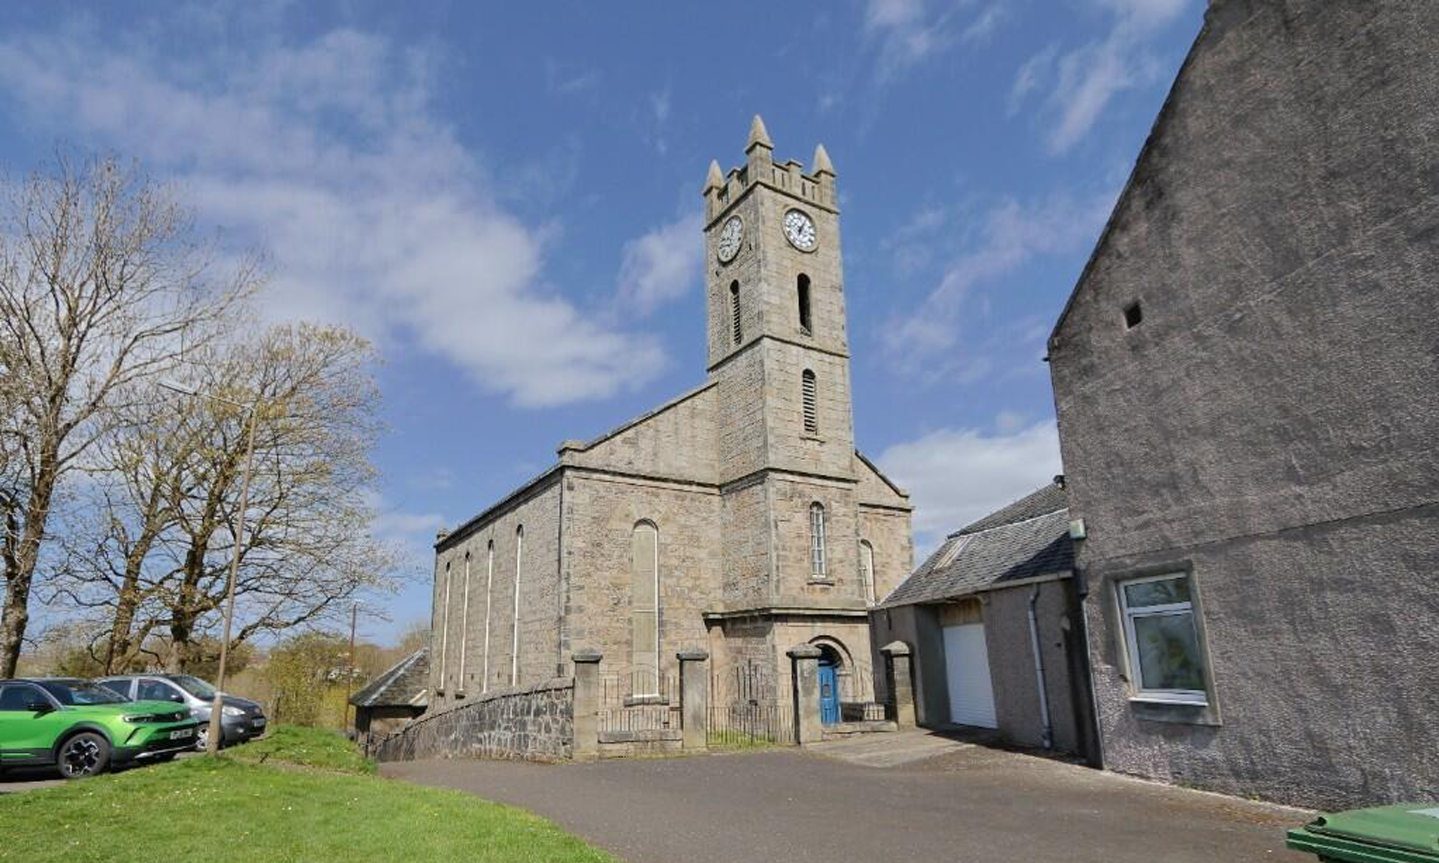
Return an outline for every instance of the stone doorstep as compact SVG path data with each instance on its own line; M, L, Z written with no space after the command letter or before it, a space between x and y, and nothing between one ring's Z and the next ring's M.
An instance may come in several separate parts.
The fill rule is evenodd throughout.
M822 730L822 740L843 739L852 735L872 733L885 733L898 731L898 726L894 721L886 720L878 721L860 721L842 722L834 725L824 726Z
M682 741L683 737L681 729L652 729L650 730L602 731L598 732L598 743L642 743L676 741Z

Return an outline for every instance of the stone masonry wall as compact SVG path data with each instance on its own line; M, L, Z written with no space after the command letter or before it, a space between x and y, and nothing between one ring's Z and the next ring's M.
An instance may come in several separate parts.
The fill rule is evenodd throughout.
M489 758L552 761L568 759L573 755L573 678L558 678L527 686L490 692L446 710L425 715L372 745L371 754L380 761L399 761L441 757Z
M1439 796L1439 542L1439 398L1439 328L1434 311L1439 260L1439 178L1433 155L1439 131L1439 3L1216 0L1050 346L1050 357L1071 515L1088 526L1077 558L1086 575L1093 679L1106 768L1218 790L1332 809ZM1162 572L1188 572L1212 683L1207 710L1185 713L1137 700L1117 605L1117 581ZM1140 301L1143 321L1126 329L1124 309Z
M641 480L598 473L567 472L565 478L565 576L569 587L566 614L571 649L597 650L604 655L606 672L624 673L630 669L632 653L632 537L637 522L652 521L658 531L659 661L662 674L677 675L675 653L681 649L705 645L706 633L702 613L720 597L720 495L715 488Z
M514 604L519 527L524 530L519 579L519 655L517 683L548 680L560 670L559 621L560 610L558 548L560 489L557 475L510 508L497 513L462 536L449 540L437 554L436 612L433 616L432 654L442 658L431 662L433 705L441 710L487 691L510 686L515 628ZM448 622L445 615L445 579L448 572ZM466 554L468 558L468 611L466 607ZM493 571L490 567L490 543L493 547Z

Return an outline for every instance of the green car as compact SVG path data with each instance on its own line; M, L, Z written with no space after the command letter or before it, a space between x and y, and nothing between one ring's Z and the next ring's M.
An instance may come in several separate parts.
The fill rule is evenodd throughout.
M0 679L0 770L21 766L56 766L65 778L78 778L101 773L110 767L151 760L169 760L179 752L193 748L197 724L185 707L163 701L132 701L104 687L78 678Z

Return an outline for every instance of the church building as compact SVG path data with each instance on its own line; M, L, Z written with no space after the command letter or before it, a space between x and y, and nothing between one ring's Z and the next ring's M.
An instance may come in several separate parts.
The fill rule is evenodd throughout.
M706 649L716 680L740 668L758 672L773 693L788 693L790 647L809 643L821 649L821 680L830 674L836 701L865 704L875 698L868 610L908 575L913 563L909 498L855 449L835 169L821 145L807 173L800 161L777 162L764 123L754 118L742 165L725 174L712 162L703 188L708 371L703 384L599 438L561 443L557 464L437 540L430 655L432 712L497 689L532 684L569 672L574 651L599 651L605 669L625 677L627 699L666 698L681 649Z

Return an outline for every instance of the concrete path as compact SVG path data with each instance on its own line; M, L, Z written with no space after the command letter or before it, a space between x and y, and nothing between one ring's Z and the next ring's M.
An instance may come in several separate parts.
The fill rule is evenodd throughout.
M873 734L858 734L810 745L808 752L868 767L894 767L926 760L974 746L974 744L925 730L910 730L897 732Z
M442 760L382 765L382 774L425 784L459 789L535 811L631 863L845 863L849 861L963 861L967 863L1027 863L1041 861L1128 863L1207 863L1260 860L1314 863L1311 857L1284 850L1284 831L1309 819L1302 811L1142 782L1026 755L961 744L937 756L880 769L793 748L678 758L616 760L585 764L541 765L517 762ZM839 741L852 746L851 754L862 748L861 741ZM906 746L918 740L893 739Z

